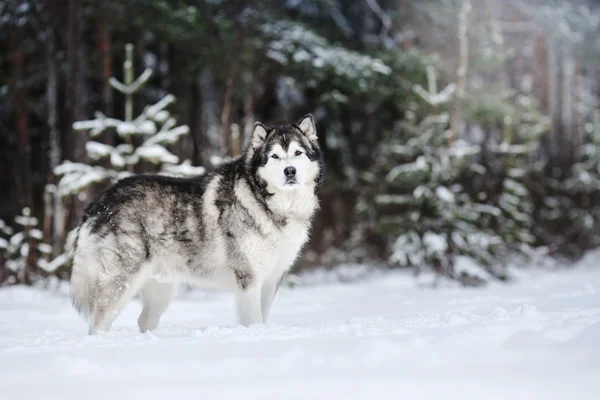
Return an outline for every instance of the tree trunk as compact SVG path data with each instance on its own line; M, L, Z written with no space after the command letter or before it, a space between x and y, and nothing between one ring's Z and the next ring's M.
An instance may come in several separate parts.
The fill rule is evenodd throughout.
M57 184L57 179L53 172L54 168L58 166L62 159L62 150L60 136L60 132L58 128L58 67L56 57L56 34L54 26L53 16L51 2L46 4L49 19L47 32L48 36L47 43L47 58L48 78L46 87L48 106L48 116L47 123L49 135L49 167L50 173L48 177L47 182L51 184ZM56 255L62 246L61 240L64 235L64 215L63 200L56 187L51 190L45 191L45 208L44 229L46 237L49 238L53 248L53 255Z
M203 150L205 163L206 161L209 167L211 158L214 154L220 153L220 140L219 121L218 117L219 111L219 93L216 89L214 77L210 70L206 69L199 74L198 78L199 92L201 96L201 112L203 116L202 125L203 135L206 145Z
M562 66L561 71L562 75L561 79L563 83L559 89L562 93L562 104L561 117L562 133L560 136L561 141L560 145L561 157L561 165L564 167L570 166L572 162L572 153L573 145L572 141L573 137L573 109L573 83L572 79L574 74L574 63L572 57L567 55L561 59Z
M83 30L81 18L81 0L69 0L68 31L68 64L69 68L68 83L67 103L71 111L69 125L76 121L82 120L86 118L85 107L86 101L85 86ZM85 136L73 130L71 125L70 134L71 142L70 154L72 161L87 162L87 155L85 149L85 145L86 141Z
M230 122L233 97L233 93L239 70L236 66L239 62L241 52L244 39L244 31L239 21L239 15L241 12L241 6L239 2L235 3L237 17L234 19L238 21L235 25L234 37L230 55L227 64L227 71L225 81L225 89L223 101L223 107L221 111L220 123L221 153L224 157L232 155L233 150L231 140Z
M31 147L28 128L29 121L27 99L27 85L25 79L25 55L23 51L23 43L20 31L14 31L11 36L11 67L13 80L14 90L13 104L15 112L15 122L18 141L18 151L19 161L17 182L19 193L19 207L32 206L32 191L31 186L30 167Z
M97 50L99 59L101 64L102 74L102 93L103 111L106 116L111 117L113 114L113 98L112 89L109 83L109 80L112 75L112 56L110 31L104 13L97 24ZM104 134L104 142L111 145L115 144L113 135Z
M534 40L534 45L531 70L532 70L533 83L532 92L535 97L540 100L541 112L548 116L550 108L550 96L548 84L548 60L547 41L545 35L537 34Z
M562 119L562 76L562 65L560 44L549 45L549 55L548 60L549 68L550 100L550 115L552 119L552 126L550 134L550 159L552 167L560 166L560 159L561 149L560 151L561 136L563 132ZM556 168L553 168L552 174L555 175Z
M456 96L451 121L449 142L449 146L451 146L457 137L462 118L462 106L465 96L469 54L468 53L468 15L471 9L471 4L470 0L462 0L459 15L459 28L458 32L459 46L459 67L457 71L457 81Z
M254 73L248 72L245 78L246 82L246 91L244 97L244 102L243 106L244 112L244 121L243 125L241 142L244 146L249 139L251 135L253 127L255 121L254 110Z
M72 127L73 122L86 119L86 114L85 110L86 102L85 77L85 66L82 19L81 4L81 0L69 0L68 7L68 40L67 44L68 58L67 105L70 108L68 137L65 143L68 147L66 148L67 158L75 162L87 163L87 154L85 148L85 144L87 140L84 134L75 131ZM71 216L69 226L74 226L79 220L83 213L84 204L79 201L73 201L72 204L73 209L67 214Z
M581 73L581 68L582 64L581 57L578 57L575 62L573 73L573 111L572 109L573 117L573 122L572 127L573 133L572 142L574 151L576 151L582 143L582 112Z
M191 136L193 143L192 164L196 166L204 166L205 162L206 138L204 133L203 124L202 90L201 79L201 73L198 72L194 83L190 85L191 96L190 115L190 125Z
M222 157L230 156L232 152L231 147L230 122L231 106L233 94L235 71L234 65L235 61L235 55L233 51L231 57L228 63L228 70L225 83L225 89L223 103L223 107L221 111L220 122L221 152Z

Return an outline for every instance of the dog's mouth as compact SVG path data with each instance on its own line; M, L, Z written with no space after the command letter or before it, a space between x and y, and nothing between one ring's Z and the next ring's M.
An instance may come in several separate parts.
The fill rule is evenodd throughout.
M289 178L291 179L287 179L284 185L285 186L292 186L298 184L296 178Z

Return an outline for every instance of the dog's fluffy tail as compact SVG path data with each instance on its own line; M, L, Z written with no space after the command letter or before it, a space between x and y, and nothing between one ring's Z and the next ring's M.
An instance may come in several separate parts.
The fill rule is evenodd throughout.
M93 299L92 286L88 276L85 272L80 270L86 266L74 264L71 279L71 291L72 303L75 309L82 315L87 318L89 318L93 311L94 305Z
M71 278L71 293L72 303L75 309L82 315L87 318L92 314L94 307L94 298L93 287L95 280L93 273L93 264L84 256L85 248L90 238L89 230L83 225L78 231L76 241L75 239L73 264Z

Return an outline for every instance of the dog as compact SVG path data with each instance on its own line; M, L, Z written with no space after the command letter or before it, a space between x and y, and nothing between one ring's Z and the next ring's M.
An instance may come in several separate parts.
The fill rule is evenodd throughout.
M201 176L187 179L155 175L140 175L122 179L86 207L74 246L71 293L74 307L89 318L89 334L109 330L114 320L133 296L139 293L143 306L137 325L142 333L155 329L172 299L177 284L184 283L205 288L222 289L234 292L239 323L246 326L266 322L275 296L284 274L289 271L309 237L312 219L318 207L317 193L323 179L324 167L313 117L309 114L297 122L268 126L258 122L253 127L252 134L241 156Z

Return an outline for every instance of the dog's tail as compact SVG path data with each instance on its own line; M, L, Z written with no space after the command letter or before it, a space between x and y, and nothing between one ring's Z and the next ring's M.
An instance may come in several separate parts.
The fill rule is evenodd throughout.
M91 260L86 260L85 254L82 254L82 250L85 251L85 243L82 243L82 239L85 242L90 233L82 226L78 231L76 240L75 241L73 263L71 278L71 293L72 303L75 309L82 315L87 318L92 314L94 307L94 295L93 291L95 279L93 271L94 263L90 263Z
M92 314L94 306L91 283L85 273L84 275L81 270L84 266L78 265L74 263L71 279L71 290L72 304L77 311L87 319Z

